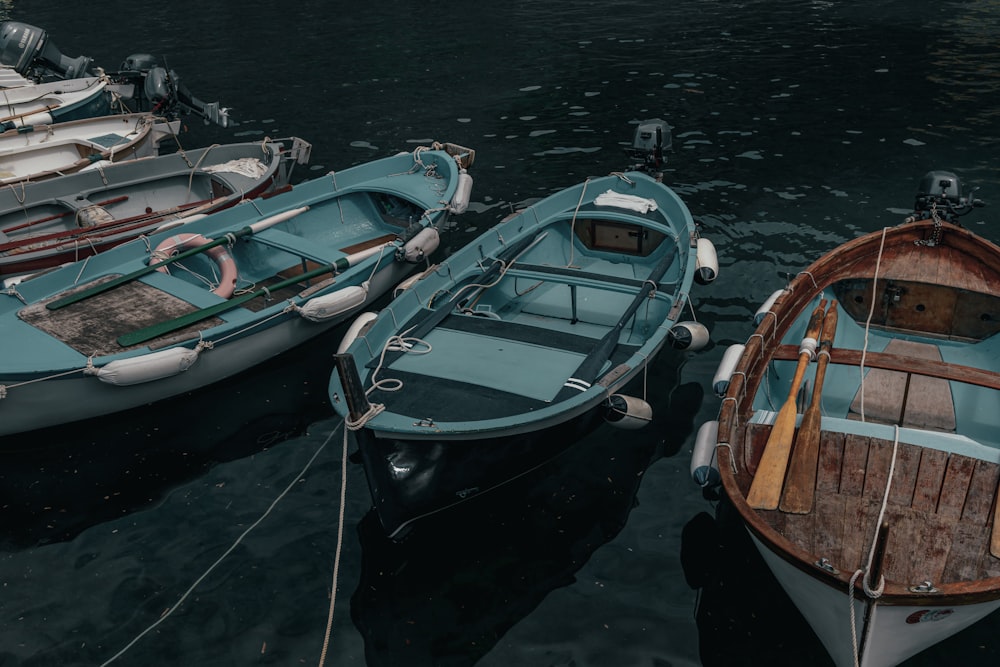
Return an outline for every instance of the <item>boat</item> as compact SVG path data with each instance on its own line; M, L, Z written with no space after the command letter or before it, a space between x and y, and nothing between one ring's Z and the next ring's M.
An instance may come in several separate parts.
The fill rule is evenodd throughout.
M50 124L112 114L111 94L107 77L87 77L35 84L30 83L14 86L0 86L0 129L6 130L38 124Z
M180 121L167 121L147 113L103 116L53 124L44 124L15 128L0 133L0 186L55 177L88 169L98 169L105 164L158 155L161 143L167 138L175 137L180 128Z
M707 263L709 241L700 235L686 206L671 189L645 171L629 171L590 179L556 193L516 213L408 283L380 313L363 313L350 327L336 356L329 391L334 409L357 434L358 446L376 511L388 536L401 540L417 520L502 485L553 458L606 420L625 428L640 428L652 419L648 402L618 391L640 375L669 339L692 350L707 343L708 329L696 322L681 322L696 275L707 281L718 271L714 248Z
M467 207L472 178L467 171L475 153L454 144L433 144L305 181L274 197L251 199L176 229L157 232L64 267L34 275L0 293L0 336L13 352L0 358L0 436L10 436L102 417L191 391L206 388L267 360L331 329L402 281L437 247L438 225Z
M2 21L0 25L0 89L20 98L20 107L6 119L0 118L0 125L15 126L28 123L20 120L19 115L41 115L29 123L52 123L105 115L115 112L127 113L150 112L174 121L183 115L197 115L205 122L227 127L233 124L227 108L220 106L218 102L207 103L195 97L174 70L168 69L160 59L145 53L137 53L126 57L117 71L93 66L93 60L86 56L71 58L64 55L44 29L18 21ZM103 94L95 97L87 105L79 104L64 109L59 99L72 91L83 89L101 90ZM45 113L52 114L52 118L44 120Z
M760 554L838 666L893 666L980 620L1000 606L1000 527L995 509L1000 468L1000 443L996 402L1000 381L1000 247L962 226L959 219L981 205L950 171L931 171L920 182L913 213L904 222L845 241L799 273L757 312L758 326L746 341L727 349L713 383L722 400L719 417L701 426L694 449L692 472L703 486L721 481L725 499L734 506ZM695 465L707 451L718 457L714 464Z
M219 145L132 160L62 176L0 189L0 278L30 273L81 259L167 225L176 225L229 207L240 201L276 191L289 184L292 166L308 162L311 147L306 141L294 137L281 139Z

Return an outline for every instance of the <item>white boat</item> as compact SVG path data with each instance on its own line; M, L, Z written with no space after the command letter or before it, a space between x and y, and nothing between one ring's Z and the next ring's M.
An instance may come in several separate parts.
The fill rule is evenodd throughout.
M180 131L180 121L165 121L161 118L144 113L105 116L53 124L43 124L17 128L0 133L0 185L13 184L30 180L34 181L77 172L89 168L99 169L103 163L111 163L158 155L161 142Z

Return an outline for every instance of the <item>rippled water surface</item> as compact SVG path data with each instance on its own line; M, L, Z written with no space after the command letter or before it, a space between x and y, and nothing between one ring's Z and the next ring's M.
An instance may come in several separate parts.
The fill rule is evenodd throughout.
M656 416L650 428L625 435L606 427L530 478L438 518L404 545L387 544L373 528L361 466L347 463L346 503L339 502L343 435L326 402L326 380L340 332L220 388L94 424L4 443L20 451L0 458L0 666L319 664L338 665L534 667L829 664L825 653L740 532L688 478L694 431L719 410L710 382L725 346L746 340L758 304L819 254L856 235L898 222L909 212L920 177L931 168L955 171L988 203L1000 204L997 123L1000 106L1000 4L994 1L849 3L785 1L415 3L392 0L367 6L335 1L208 3L64 3L6 0L0 15L44 27L66 56L88 55L110 70L133 52L162 55L197 97L230 106L240 126L224 130L191 121L184 145L296 135L314 144L307 178L438 140L475 147L473 205L444 237L442 253L466 243L515 208L589 177L623 169L636 121L664 117L675 129L667 177L719 251L721 277L693 294L697 317L712 331L712 347L695 355L662 354L645 383ZM906 664L996 665L1000 619L994 615ZM991 207L967 224L992 240L1000 239ZM331 618L329 589L336 569L338 589Z

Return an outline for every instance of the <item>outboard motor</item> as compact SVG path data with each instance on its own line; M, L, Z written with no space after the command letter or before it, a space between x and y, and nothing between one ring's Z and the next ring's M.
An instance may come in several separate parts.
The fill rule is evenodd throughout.
M920 183L914 206L915 214L915 219L924 219L932 217L935 212L942 219L957 225L959 217L968 213L974 208L982 207L986 204L980 200L971 197L972 190L969 197L962 197L962 186L958 177L952 172L936 170L926 173Z
M657 118L640 123L637 127L632 147L626 150L627 156L643 161L633 167L634 170L648 172L658 178L662 176L661 169L666 162L663 151L672 149L672 142L671 127L664 121Z
M41 78L47 73L63 79L79 78L90 75L91 58L83 56L74 59L64 56L54 43L49 40L46 31L24 23L12 21L7 21L0 24L0 64L11 67L20 75Z

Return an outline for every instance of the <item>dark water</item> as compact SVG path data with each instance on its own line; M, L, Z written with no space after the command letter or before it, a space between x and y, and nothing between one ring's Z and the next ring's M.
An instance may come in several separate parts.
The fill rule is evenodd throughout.
M931 168L954 170L986 201L1000 203L997 126L1000 109L1000 9L995 2L679 1L448 3L303 1L62 3L10 0L0 3L0 14L45 28L67 56L88 55L111 70L133 52L164 55L197 97L230 105L241 126L225 130L192 123L186 145L296 135L313 143L313 176L439 139L477 149L472 208L445 237L443 253L474 238L514 207L576 182L623 168L635 121L662 116L676 128L667 181L680 193L720 253L721 277L693 294L698 318L712 330L713 347L694 355L664 354L646 379L655 422L642 432L600 431L537 475L439 518L402 547L384 543L372 529L361 466L347 465L346 503L339 503L343 437L326 403L325 384L339 332L221 388L76 429L16 441L25 452L0 458L0 665L179 665L318 664L323 651L335 562L338 580L326 665L534 667L829 664L824 651L742 536L688 478L695 429L719 410L709 384L725 345L746 340L757 305L818 254L855 235L897 222L908 212L920 177ZM991 617L907 664L996 665L1000 619ZM989 207L972 227L993 240L1000 238ZM174 605L231 548L177 609L116 656ZM290 490L259 524L233 546L290 484ZM342 510L345 540L337 557L337 528Z

